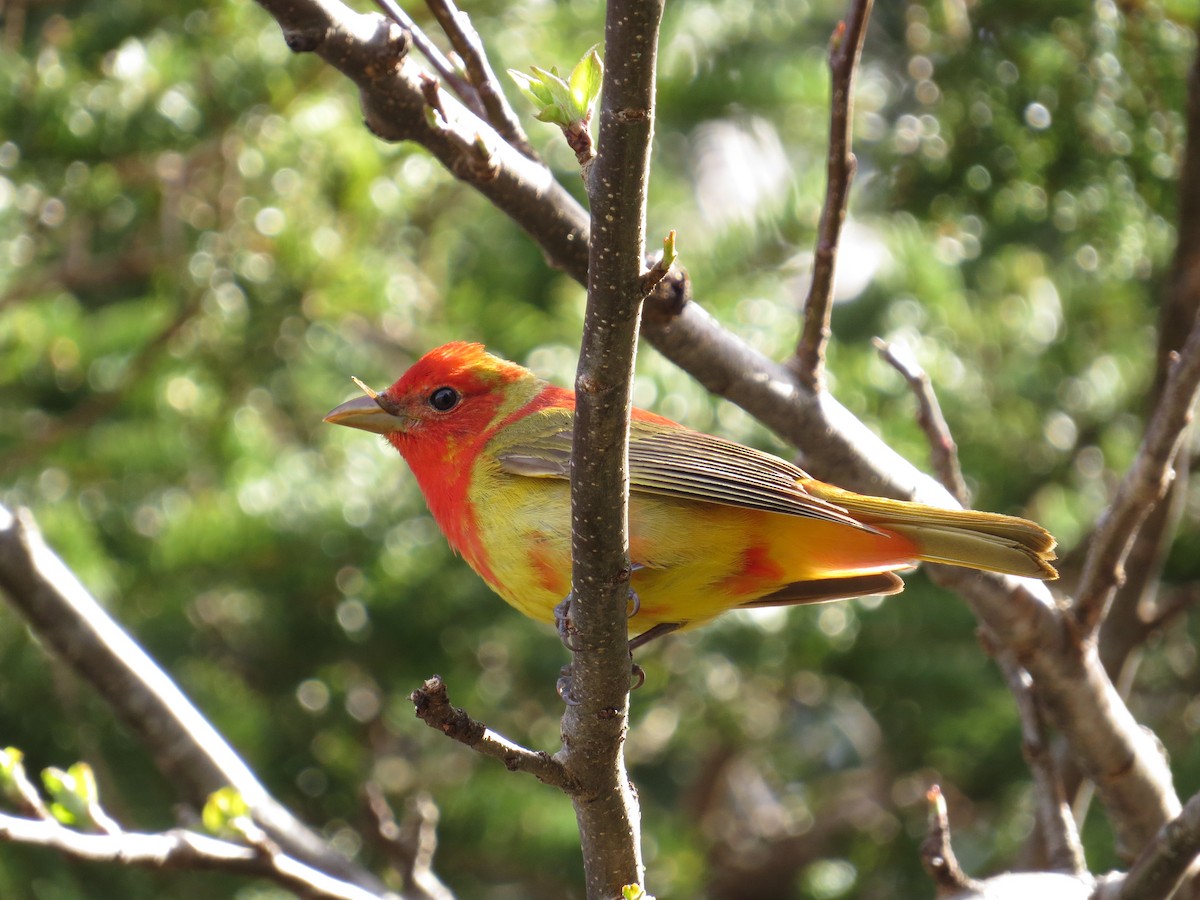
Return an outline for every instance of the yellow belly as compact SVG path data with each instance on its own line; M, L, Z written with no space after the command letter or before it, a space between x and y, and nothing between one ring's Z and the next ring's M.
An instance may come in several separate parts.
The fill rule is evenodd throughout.
M907 542L824 521L634 492L630 502L630 558L639 567L632 575L632 587L640 599L638 613L630 623L630 631L638 634L659 623L700 623L799 581L891 570L911 563L913 549ZM553 608L570 592L571 544L568 482L562 479L521 477L495 472L475 481L472 498L483 547L490 548L486 566L467 558L476 571L493 573L489 583L509 604L536 620L553 622Z

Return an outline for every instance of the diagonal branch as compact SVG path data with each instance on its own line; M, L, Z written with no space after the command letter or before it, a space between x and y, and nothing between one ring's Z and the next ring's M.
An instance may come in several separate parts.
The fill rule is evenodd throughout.
M452 0L427 0L428 6L464 63L471 86L475 89L483 107L485 117L496 131L526 157L536 161L538 156L530 144L517 116L509 104L488 59L485 48L468 15L457 8Z
M500 760L509 770L527 772L546 784L557 787L569 794L578 793L578 788L561 763L546 753L528 749L505 738L469 716L464 710L451 705L446 686L441 677L434 675L410 695L417 716L428 725L485 756Z
M937 396L929 376L911 355L878 337L873 340L873 344L884 360L896 369L908 384L918 403L917 423L925 434L930 447L931 462L933 469L939 480L961 505L968 506L969 492L964 480L957 452L957 447L941 409Z
M471 111L478 116L484 116L483 106L477 91L461 75L455 66L440 50L400 5L394 0L376 0L377 5L410 36L413 44L435 70L440 78L448 84Z
M106 613L58 557L45 545L28 511L20 510L14 515L0 505L0 589L44 643L87 683L91 684L146 747L160 769L189 802L200 808L211 793L229 784L245 798L255 820L288 855L374 892L383 890L377 879L327 846L323 840L270 795L241 758L137 643Z
M1200 848L1200 795L1194 795L1177 817L1165 825L1146 847L1126 875L1110 878L1091 900L1156 900L1175 896L1175 892L1192 869Z
M873 0L852 0L849 15L836 28L830 42L831 104L826 196L820 219L810 287L804 308L802 335L796 349L794 365L802 383L815 390L821 383L826 347L831 334L830 326L837 251L848 203L849 191L858 164L852 150L853 95L855 78L872 6Z
M1074 615L1081 633L1090 637L1102 621L1123 578L1123 562L1141 525L1151 510L1163 497L1172 479L1174 461L1191 419L1200 387L1200 321L1200 317L1193 322L1186 344L1171 364L1160 400L1148 425L1141 445L1109 508L1104 514L1088 552L1077 593Z

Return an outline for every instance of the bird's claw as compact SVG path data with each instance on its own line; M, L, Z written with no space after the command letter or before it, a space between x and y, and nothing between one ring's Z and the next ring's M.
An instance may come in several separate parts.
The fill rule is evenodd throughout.
M641 603L639 595L631 587L629 590L629 600L627 606L627 618L632 619L638 614L641 608Z
M572 653L578 652L581 648L573 639L579 634L571 620L572 594L568 594L553 610L554 620L561 642ZM556 683L556 691L560 698L569 706L578 706L581 702L574 698L572 691L572 667L568 665L562 667ZM637 645L631 642L630 646L631 658L631 690L636 690L644 684L646 678L644 670L632 661L632 648ZM640 596L630 587L627 611L627 617L631 619L638 615L641 608ZM633 571L643 567L639 564L634 564Z
M572 691L573 687L573 677L572 666L566 665L561 668L559 677L556 683L556 692L566 705L571 706L579 706L581 702L574 698Z
M581 648L572 640L578 633L571 620L570 613L573 600L572 594L569 593L554 609L554 620L560 639L565 647L572 653L578 652Z
M630 691L638 690L645 682L646 675L643 669L636 663L631 663L631 676L633 680L630 687Z

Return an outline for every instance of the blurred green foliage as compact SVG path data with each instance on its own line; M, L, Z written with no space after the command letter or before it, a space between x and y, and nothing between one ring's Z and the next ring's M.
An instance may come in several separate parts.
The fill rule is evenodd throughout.
M474 338L564 384L573 374L584 296L505 219L416 148L381 144L363 129L354 88L318 60L289 54L272 19L250 2L94 1L6 5L0 61L0 499L33 508L51 543L236 745L278 796L367 865L380 865L359 786L375 779L403 813L406 797L426 790L441 808L437 869L461 898L582 897L574 814L562 796L452 745L414 720L406 695L435 670L447 679L455 702L514 739L553 751L561 708L552 686L566 655L554 634L507 609L446 549L401 461L365 436L321 425L322 413L351 394L350 374L386 386L422 351L452 338ZM910 347L937 385L979 507L1039 517L1070 549L1086 534L1136 447L1153 366L1154 324L1173 247L1185 73L1195 49L1190 3L944 1L877 7L867 42L856 103L857 178L840 272L830 379L839 397L915 461L927 456L906 386L870 349L873 334ZM888 897L929 895L916 855L930 781L944 785L964 866L979 873L1013 864L1033 821L1014 707L963 606L915 574L901 598L734 616L648 652L628 747L642 802L650 890L659 897ZM824 47L843 7L828 0L685 0L669 4L664 25L650 242L674 227L699 300L751 343L782 359L794 344L823 188L828 84ZM176 795L86 686L55 668L7 608L0 610L0 744L19 746L33 769L88 760L110 811L128 828L168 828ZM279 892L235 879L67 864L45 851L0 848L0 897L271 897ZM493 52L494 69L567 66L603 35L601 3L483 0L465 7ZM1171 748L1182 791L1200 786L1195 650L1182 627L1152 645L1132 704ZM637 402L695 426L791 453L738 409L716 402L649 350L641 354ZM527 121L532 138L573 191L580 180L558 130ZM1099 871L1116 862L1101 813L1087 825L1089 862ZM1200 555L1174 554L1169 579L1194 580Z

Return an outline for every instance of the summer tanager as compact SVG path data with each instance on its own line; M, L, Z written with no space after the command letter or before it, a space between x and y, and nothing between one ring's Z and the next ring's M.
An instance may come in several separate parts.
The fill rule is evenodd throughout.
M983 512L954 510L857 494L816 480L783 459L682 426L645 410L634 409L629 432L629 555L633 564L631 633L645 638L705 622L730 609L807 603L901 590L904 584L894 572L921 560L1052 580L1055 538L1031 520ZM428 352L386 391L346 402L329 413L325 421L381 434L408 461L435 519L450 544L503 599L535 620L549 621L571 585L571 528L569 473L575 398L571 391L548 384L523 367L488 354L480 344L454 342Z

